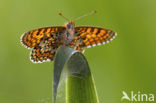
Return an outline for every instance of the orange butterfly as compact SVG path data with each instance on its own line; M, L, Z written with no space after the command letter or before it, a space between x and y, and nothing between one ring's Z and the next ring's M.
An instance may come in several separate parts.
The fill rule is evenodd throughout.
M108 29L96 27L89 27L85 26L75 27L74 21L71 21L67 23L66 22L64 26L48 27L41 28L33 30L30 31L23 34L21 38L21 41L23 45L27 48L31 49L31 58L32 62L38 63L39 62L43 62L49 60L53 61L54 59L57 48L61 45L67 46L72 48L76 50L82 51L86 48L91 47L98 45L104 44L112 40L116 35L117 34L113 31ZM89 15L96 12L98 11L95 11L88 14ZM58 13L62 16L66 19L61 13ZM83 17L87 15L82 16Z

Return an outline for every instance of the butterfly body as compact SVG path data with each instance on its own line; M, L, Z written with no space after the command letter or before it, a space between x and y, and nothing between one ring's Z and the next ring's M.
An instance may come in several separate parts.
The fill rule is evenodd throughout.
M30 31L23 34L21 38L21 41L24 46L32 50L30 58L31 58L32 62L38 63L39 62L43 62L49 60L53 61L55 56L55 54L60 45L62 45L67 46L79 51L83 51L86 48L94 46L99 45L106 43L114 38L116 34L114 31L107 29L96 27L86 27L88 26L75 27L74 21L71 21L67 23L66 22L64 26L48 27L41 28L33 30Z

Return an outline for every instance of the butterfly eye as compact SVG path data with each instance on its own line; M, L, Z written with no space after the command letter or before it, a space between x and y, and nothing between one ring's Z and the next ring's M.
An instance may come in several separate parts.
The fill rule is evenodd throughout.
M71 27L70 23L68 23L67 26L68 29L72 28Z

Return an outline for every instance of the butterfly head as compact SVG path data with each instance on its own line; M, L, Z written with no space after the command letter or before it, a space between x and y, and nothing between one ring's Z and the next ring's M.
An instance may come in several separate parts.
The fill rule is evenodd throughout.
M75 32L74 27L75 29L75 25L74 21L70 21L70 22L65 23L65 25L64 25L66 29L69 34L74 35L74 30Z
M66 29L70 30L74 30L74 25L75 25L74 21L72 21L65 23L64 27L65 25Z
M66 29L67 33L67 36L69 40L74 38L74 34L75 30L74 27L75 29L74 25L74 21L70 21L66 23L64 24L66 25L64 25ZM69 34L69 35L68 36L68 34Z

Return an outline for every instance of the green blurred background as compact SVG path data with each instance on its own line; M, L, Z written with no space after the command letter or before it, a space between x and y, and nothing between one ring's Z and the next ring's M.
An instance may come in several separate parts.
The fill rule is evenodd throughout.
M33 29L41 27L49 26L64 25L65 20L57 14L60 10L67 18L73 19L77 17L97 9L99 11L98 13L84 18L75 22L77 26L83 25L94 26L98 26L106 28L110 28L118 33L117 37L111 42L108 44L87 49L84 54L88 61L92 71L96 85L100 103L123 103L121 100L123 90L130 94L131 91L145 93L152 93L156 95L156 0L37 0L0 0L0 70L0 103L51 103L52 99L52 86L53 66L53 62L49 62L38 64L33 64L29 59L30 50L28 50L21 45L20 41L20 37L22 33Z

